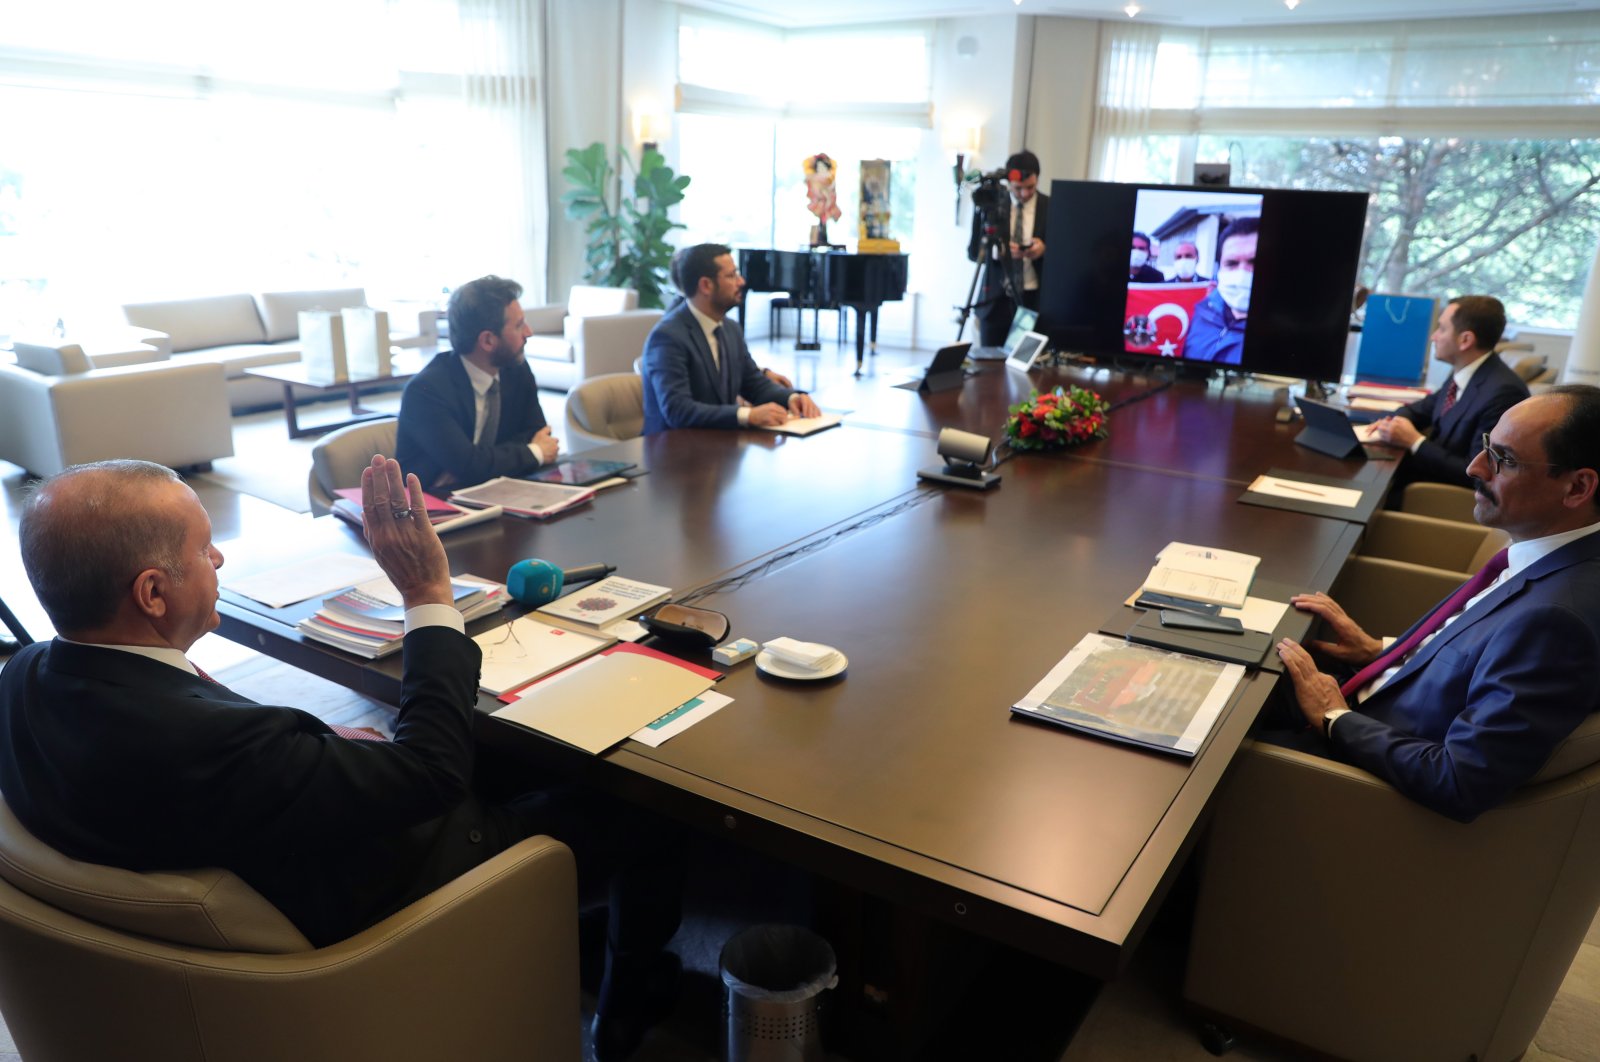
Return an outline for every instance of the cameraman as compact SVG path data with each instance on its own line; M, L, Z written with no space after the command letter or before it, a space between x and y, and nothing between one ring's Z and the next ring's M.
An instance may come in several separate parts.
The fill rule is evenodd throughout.
M1003 256L999 244L992 247L979 299L974 308L979 320L979 339L983 346L998 346L1004 344L1017 305L1004 287L1004 271L1011 269L1012 291L1020 290L1021 304L1029 309L1038 310L1048 210L1048 196L1038 192L1040 165L1037 156L1030 151L1024 150L1008 157L1005 167L1011 202L1006 232L997 234L997 240L1004 240L1010 258ZM996 222L983 216L991 212L974 209L968 259L977 262L982 246L984 224Z

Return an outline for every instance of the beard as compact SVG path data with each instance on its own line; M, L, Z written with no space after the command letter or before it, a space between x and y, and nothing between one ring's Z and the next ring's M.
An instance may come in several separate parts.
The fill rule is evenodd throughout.
M1471 480L1474 493L1474 516L1480 523L1484 522L1485 516L1493 513L1498 505L1498 500L1485 482L1473 476Z
M499 341L491 356L491 364L497 369L504 369L514 366L522 357L522 351L516 349L503 341Z

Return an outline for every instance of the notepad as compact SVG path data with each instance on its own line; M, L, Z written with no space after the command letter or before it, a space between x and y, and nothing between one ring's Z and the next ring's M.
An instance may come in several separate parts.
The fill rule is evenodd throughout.
M522 698L492 713L597 755L712 687L713 680L666 662L644 655L622 653L593 657L529 688Z

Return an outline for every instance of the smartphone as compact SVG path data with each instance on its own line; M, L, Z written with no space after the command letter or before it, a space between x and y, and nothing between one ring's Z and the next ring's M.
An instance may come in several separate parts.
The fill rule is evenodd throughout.
M1135 601L1135 606L1148 609L1170 609L1210 616L1218 616L1221 606L1214 603L1206 603L1189 599L1143 590Z
M1162 627L1221 633L1242 634L1244 629L1241 620L1232 617L1210 616L1175 610L1164 609L1159 612L1159 620Z

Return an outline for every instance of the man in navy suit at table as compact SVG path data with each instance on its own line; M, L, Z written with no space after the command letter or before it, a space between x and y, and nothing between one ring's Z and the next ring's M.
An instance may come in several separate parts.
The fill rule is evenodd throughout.
M405 387L399 416L397 460L416 473L428 492L473 485L498 476L522 476L557 457L559 446L539 405L536 381L523 353L530 329L519 301L523 289L514 281L488 275L461 286L450 295L448 315L453 351L435 356Z
M816 417L821 412L808 394L783 386L768 377L753 361L737 323L727 315L742 299L745 285L729 248L718 244L700 244L678 251L671 270L686 298L659 321L647 339L643 360L644 433L648 434L675 428L758 428L778 426L793 417Z
M1328 659L1358 670L1342 684L1319 670L1306 650L1288 638L1278 644L1301 715L1312 729L1263 737L1353 764L1384 779L1405 796L1462 822L1496 806L1536 774L1577 725L1600 708L1600 686L1593 671L1600 656L1600 469L1600 389L1576 384L1523 400L1503 415L1467 468L1475 483L1477 521L1508 532L1512 543L1444 604L1428 613L1391 647L1367 634L1325 593L1297 595L1291 603L1324 619L1333 639L1309 644Z
M1467 465L1481 449L1481 439L1509 408L1529 396L1527 384L1493 352L1505 329L1506 319L1501 301L1489 296L1467 295L1452 299L1440 316L1431 338L1436 360L1452 367L1452 375L1442 388L1375 423L1374 434L1378 440L1408 450L1396 474L1392 498L1399 499L1398 488L1410 482L1436 482L1470 487Z

